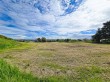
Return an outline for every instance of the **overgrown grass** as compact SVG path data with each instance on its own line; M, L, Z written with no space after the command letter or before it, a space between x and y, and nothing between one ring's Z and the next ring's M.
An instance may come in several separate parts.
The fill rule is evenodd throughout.
M26 73L20 72L18 68L16 67L11 66L9 65L4 61L0 59L0 82L70 82L70 80L65 77L61 76L58 77L58 76L49 77L45 78L38 78L33 76L33 75Z
M14 67L13 67L9 65L4 61L0 59L0 82L38 82L38 78L33 77L31 74L21 73L18 68Z
M29 47L30 46L26 43L23 43L15 41L16 40L8 39L0 38L0 52L4 52L5 50L5 52L9 50L13 50L11 49L17 50L15 49L21 50Z
M0 50L8 49L11 48L16 47L22 45L20 43L14 40L10 40L2 38L0 38Z

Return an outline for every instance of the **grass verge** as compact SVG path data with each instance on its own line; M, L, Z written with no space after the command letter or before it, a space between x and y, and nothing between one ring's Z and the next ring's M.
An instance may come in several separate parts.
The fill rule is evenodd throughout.
M0 38L0 53L12 50L22 50L27 48L31 46L27 43L24 43L18 42L14 40L10 39L12 40L8 39Z

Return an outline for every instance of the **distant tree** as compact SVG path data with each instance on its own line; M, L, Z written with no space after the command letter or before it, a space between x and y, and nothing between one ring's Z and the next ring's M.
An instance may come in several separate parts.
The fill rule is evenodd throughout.
M63 41L68 42L72 41L70 40L72 39L66 39Z
M89 40L86 38L83 39L84 43L85 42Z
M41 42L42 41L41 38L37 38L37 42Z
M77 41L83 41L81 39L77 39Z
M41 41L42 39L42 42L46 42L47 41L45 37L42 37Z
M66 40L62 39L59 39L58 43L59 42L64 42Z
M59 39L56 39L57 42L59 42Z
M93 40L89 39L86 38L81 41L83 41L89 43L93 42L91 41Z
M95 35L92 36L92 41L96 43L110 43L110 21L109 21L105 23L103 23L103 26L100 30L99 28Z
M71 42L77 42L77 40L75 39L71 39Z

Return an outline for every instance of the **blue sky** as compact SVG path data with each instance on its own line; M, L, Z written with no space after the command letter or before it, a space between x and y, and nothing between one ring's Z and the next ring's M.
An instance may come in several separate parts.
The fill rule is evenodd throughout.
M40 37L53 38L51 39L60 38L71 38L75 39L84 38L91 38L92 35L96 33L97 28L101 28L103 23L109 20L110 20L110 0L0 0L0 34L2 34L12 38L19 39L34 39Z

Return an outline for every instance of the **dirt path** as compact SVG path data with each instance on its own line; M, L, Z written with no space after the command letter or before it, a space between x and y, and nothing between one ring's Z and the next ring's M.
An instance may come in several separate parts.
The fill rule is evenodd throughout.
M8 52L1 55L2 59L3 58L10 63L15 65L17 66L24 71L31 72L35 75L40 77L44 76L61 75L69 75L76 74L75 69L79 67L81 67L94 66L92 65L98 66L102 68L110 68L110 45L100 45L96 44L82 43L31 43L32 48L23 50L17 50L12 52ZM107 77L109 77L110 75L109 73Z

